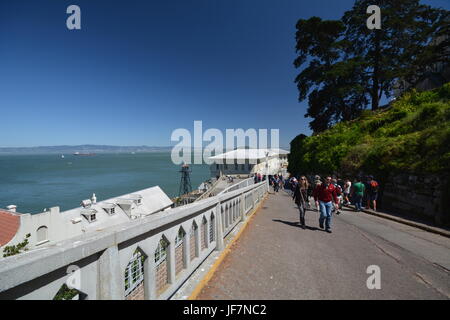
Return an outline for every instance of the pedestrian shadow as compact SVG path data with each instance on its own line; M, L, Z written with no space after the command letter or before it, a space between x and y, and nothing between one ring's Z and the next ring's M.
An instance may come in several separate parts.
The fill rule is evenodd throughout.
M307 212L318 213L317 209L311 208L306 208L305 212ZM294 206L291 208L298 210L299 210L298 206Z
M294 227L301 228L301 225L297 222L286 221L278 219L272 219L272 221L277 222L278 222ZM321 230L315 227L305 226L305 229L313 231Z
M313 231L318 231L316 230L324 231L319 229L320 228L315 227L305 226L305 230L306 229Z

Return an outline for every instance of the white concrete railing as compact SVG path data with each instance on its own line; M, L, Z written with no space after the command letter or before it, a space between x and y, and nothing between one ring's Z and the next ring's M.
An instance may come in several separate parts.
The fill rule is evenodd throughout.
M139 269L132 264L138 252L143 271L137 276L142 282L139 288L132 293L141 292L141 298L150 299L169 299L213 250L224 250L224 237L241 221L246 220L249 213L268 191L266 181L244 187L194 203L106 229L100 232L80 236L43 248L6 258L0 261L0 299L52 299L68 280L79 289L79 296L89 299L125 299L125 290L129 291L129 283L125 289L125 280L130 281L130 276ZM162 238L168 245L164 251L158 250ZM67 273L71 270L79 270L73 273Z
M253 184L254 184L254 178L249 178L240 182L228 187L219 193L218 195L224 194L228 192L234 191L239 189L244 188Z
M220 180L218 179L217 179L206 192L205 192L198 198L193 202L197 202L202 200L210 196L211 192L215 190L213 189L219 184Z

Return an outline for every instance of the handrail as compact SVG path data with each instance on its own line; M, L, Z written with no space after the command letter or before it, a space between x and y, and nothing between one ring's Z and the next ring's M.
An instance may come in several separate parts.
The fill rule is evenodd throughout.
M228 192L237 190L241 188L246 187L252 184L254 184L254 178L248 178L238 183L228 187L219 193L218 195L220 195Z
M218 184L220 181L218 178L211 186L211 188L204 193L193 202L195 202L199 201L205 198L207 198Z
M85 284L90 290L89 294L92 299L101 298L106 290L99 292L96 288L115 284L120 286L122 279L120 273L125 271L118 265L125 263L130 255L129 250L138 246L147 252L147 262L151 268L155 268L152 255L163 233L172 245L181 226L187 232L194 222L199 228L205 218L210 218L213 214L216 218L212 227L208 221L207 227L209 236L209 228L214 228L217 239L207 241L209 245L206 250L203 248L195 260L188 259L182 276L175 277L172 265L169 269L172 279L168 288L161 295L153 293L151 298L165 299L171 296L214 249L222 250L218 243L223 240L225 228L221 223L223 217L229 213L223 208L229 208L229 204L238 203L250 194L253 202L252 207L258 202L267 191L266 185L262 182L246 186L242 186L237 190L230 190L221 194L163 212L159 212L147 217L107 228L97 233L89 233L56 243L44 248L32 250L21 254L4 258L0 262L0 299L11 297L18 298L25 296L25 298L37 298L48 297L53 290L55 278L65 282L67 275L58 271L73 264L81 266ZM125 292L120 290L116 296L124 297ZM245 219L247 215L240 210L240 218ZM226 231L230 230L238 224L236 219L232 227L228 227ZM96 264L96 268L92 269L87 261ZM24 294L23 286L28 287ZM32 280L40 278L38 282ZM150 284L144 281L145 286ZM173 252L167 255L173 256ZM107 277L101 275L106 273Z

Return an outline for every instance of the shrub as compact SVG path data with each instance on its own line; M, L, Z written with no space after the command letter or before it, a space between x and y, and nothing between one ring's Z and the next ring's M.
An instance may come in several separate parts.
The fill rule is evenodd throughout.
M450 172L450 82L442 87L431 91L419 92L412 90L394 103L390 109L374 112L365 110L358 119L352 121L339 123L321 134L302 138L291 145L291 153L296 155L291 160L296 162L289 167L294 169L293 174L340 171L349 174L357 174L361 171L369 172L380 175L394 171L416 173L431 173Z

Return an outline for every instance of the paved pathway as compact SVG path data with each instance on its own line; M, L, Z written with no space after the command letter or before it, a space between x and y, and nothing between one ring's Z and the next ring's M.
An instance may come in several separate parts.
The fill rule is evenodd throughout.
M299 215L296 207L285 191L275 194L270 194L260 211L256 214L210 281L200 294L198 299L393 299L450 299L450 239L392 221L362 213L357 213L347 210L340 215L333 217L333 234L328 234L318 228L318 213L314 211L307 211L306 222L309 229L303 230L298 225ZM368 265L378 265L381 270L381 290L368 290L366 283L369 276L366 272Z

